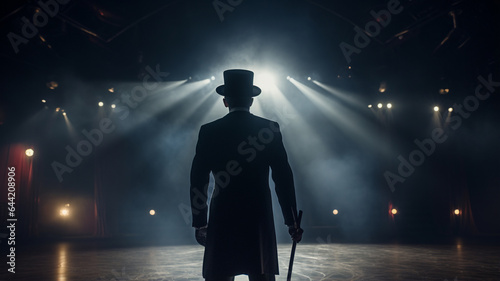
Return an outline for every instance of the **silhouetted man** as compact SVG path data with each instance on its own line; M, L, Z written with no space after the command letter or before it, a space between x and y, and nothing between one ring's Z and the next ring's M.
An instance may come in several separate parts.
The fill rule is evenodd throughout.
M269 171L271 167L275 188L285 221L293 240L299 242L302 236L302 229L293 227L296 210L296 202L293 177L287 158L278 123L252 115L249 111L254 96L260 95L261 90L253 84L253 72L245 70L226 70L224 74L224 85L217 87L216 92L224 97L224 105L229 108L229 113L222 118L202 126L200 130L191 172L191 188L190 192L193 221L192 226L196 228L195 235L198 242L205 247L203 267L203 277L207 280L213 281L234 280L234 275L247 274L250 280L275 280L275 276L278 272L278 258L272 206L271 192L269 186ZM214 176L215 183L210 203L209 221L207 225L207 194L210 172Z

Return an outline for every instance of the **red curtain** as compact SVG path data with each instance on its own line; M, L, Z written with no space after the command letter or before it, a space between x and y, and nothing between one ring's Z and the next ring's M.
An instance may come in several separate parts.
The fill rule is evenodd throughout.
M110 235L107 223L106 216L106 209L103 191L103 175L102 177L103 169L103 165L99 158L100 157L96 157L94 180L94 230L93 235L100 237L105 237Z
M0 212L2 221L6 221L9 218L14 218L9 215L8 206L9 208L8 191L8 187L9 167L15 168L15 201L14 201L16 224L16 236L34 236L38 234L37 224L38 206L38 186L33 184L34 170L33 162L36 161L36 149L34 155L30 157L26 155L26 151L30 146L19 144L10 144L2 147L0 156L0 182L1 186L0 199L1 208Z

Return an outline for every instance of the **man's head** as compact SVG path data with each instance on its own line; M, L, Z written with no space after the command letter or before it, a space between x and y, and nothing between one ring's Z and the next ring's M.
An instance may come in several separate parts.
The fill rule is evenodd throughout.
M216 92L224 97L224 102L225 106L230 108L239 107L249 108L253 102L253 97L258 95L261 93L261 89L253 85L253 81L254 73L250 71L246 70L238 69L233 69L224 71L224 85L221 85L216 88Z
M225 97L223 100L225 106L229 108L230 109L238 107L243 108L250 108L253 102L253 98L251 97Z

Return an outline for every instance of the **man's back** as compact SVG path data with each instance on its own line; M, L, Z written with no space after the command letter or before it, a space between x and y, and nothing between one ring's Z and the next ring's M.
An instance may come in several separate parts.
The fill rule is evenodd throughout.
M274 275L278 273L277 251L271 194L269 186L269 173L271 168L277 196L287 225L293 225L293 212L297 212L293 176L282 141L282 137L278 123L248 113L252 102L252 97L261 93L252 84L253 74L243 70L225 71L226 85L217 87L218 94L237 96L236 100L225 96L224 104L230 108L230 113L219 119L201 127L191 171L191 188L190 193L193 218L193 227L197 228L197 239L205 248L203 275L208 280L230 280L226 278L244 273L253 276L260 276L266 280L274 280ZM209 214L207 205L209 177L211 172L215 180L214 190L211 197ZM206 227L206 241L198 235Z

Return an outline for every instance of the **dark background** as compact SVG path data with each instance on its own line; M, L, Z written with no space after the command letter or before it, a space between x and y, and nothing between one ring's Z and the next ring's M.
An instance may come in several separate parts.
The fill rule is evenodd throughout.
M189 217L186 213L189 200L189 170L200 125L223 115L225 111L214 89L223 82L222 71L230 67L249 68L257 73L261 68L272 72L278 87L292 106L292 112L280 116L281 108L272 108L262 94L263 116L282 123L286 147L295 176L299 207L304 210L304 225L319 236L327 232L346 239L365 239L391 237L431 237L457 235L487 236L500 234L500 180L498 139L499 101L497 90L466 118L456 130L445 124L448 108L474 94L480 76L500 82L498 55L499 7L496 1L399 1L404 11L391 17L390 22L348 63L339 46L342 41L354 46L355 26L362 28L373 19L369 12L385 9L390 1L244 1L224 12L222 21L212 1L73 1L58 5L59 11L25 44L20 44L17 54L6 36L11 32L21 35L25 17L31 21L40 6L36 1L10 1L1 3L0 28L1 39L0 132L2 146L21 144L35 149L33 185L36 191L36 232L29 235L121 235L159 232L192 241ZM214 76L215 80L197 91L189 92L182 86L173 90L164 88L142 101L123 119L116 117L109 105L141 84L148 67L170 73L164 83L192 78L186 83L194 83ZM431 138L433 129L442 126L448 138L403 182L396 184L392 193L383 174L387 171L397 174L399 154L406 159L417 147L413 140ZM59 182L52 167L54 161L64 164L68 146L75 148L85 137L81 132L98 128L103 117L110 117L115 127L71 173L65 173ZM313 90L325 106L318 106L286 79L288 75ZM349 100L341 99L307 81L308 76L335 89ZM59 206L71 203L73 218L64 222L58 216ZM73 129L68 128L57 106L66 111ZM105 219L105 229L96 232L97 218ZM275 223L281 227L282 218L275 205ZM389 215L390 205L399 209L395 216ZM462 211L461 217L451 215L456 207ZM57 81L58 87L51 90L46 84ZM436 104L442 108L438 114L431 110ZM376 109L377 102L385 103L383 109ZM384 108L387 101L395 106L391 109ZM450 89L448 94L440 94L439 89ZM157 210L155 217L148 214L150 209ZM332 209L339 209L339 215L333 216ZM378 92L384 82L387 91ZM96 105L100 100L106 105L101 108ZM96 200L100 212L95 213Z

